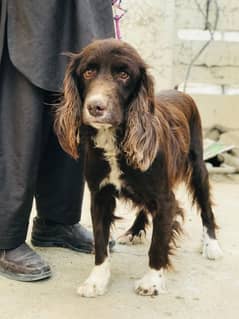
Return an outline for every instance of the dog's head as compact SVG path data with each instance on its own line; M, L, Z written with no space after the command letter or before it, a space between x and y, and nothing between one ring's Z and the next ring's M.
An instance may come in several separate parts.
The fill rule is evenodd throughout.
M115 39L108 39L104 40L97 40L89 45L78 54L70 54L70 61L67 68L64 81L63 94L63 98L56 114L55 129L62 147L74 158L78 157L77 147L79 142L78 136L79 128L82 123L100 130L101 127L117 127L124 123L125 131L122 143L122 148L126 155L131 165L142 170L146 170L152 162L155 157L157 150L157 133L154 129L155 125L154 111L154 90L152 78L147 74L147 69L146 65L135 49L126 43Z

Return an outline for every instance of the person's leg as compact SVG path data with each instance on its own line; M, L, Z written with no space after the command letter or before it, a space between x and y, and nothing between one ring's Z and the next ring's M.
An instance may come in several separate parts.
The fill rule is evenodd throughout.
M44 122L49 123L49 132L47 137L47 141L42 154L39 168L35 195L37 211L40 218L60 224L67 225L72 225L80 221L82 200L84 187L84 153L82 148L79 160L77 161L73 159L61 149L56 136L53 131L53 115L52 107L47 107L44 116Z
M22 281L33 281L51 277L51 271L49 265L26 244L25 242L32 203L38 167L42 129L42 112L43 108L42 97L42 91L33 86L12 64L8 55L7 46L5 41L3 54L0 66L0 182L0 274L9 278Z
M36 246L41 246L46 247L57 246L69 248L78 251L88 253L93 252L93 235L81 225L79 223L81 216L81 209L84 187L84 150L82 145L80 151L80 157L78 161L74 160L61 149L56 136L53 130L53 112L52 107L46 107L44 114L44 124L49 127L46 143L42 153L36 186L36 190L35 195L37 211L38 216L34 218L32 234L32 244ZM52 102L52 98L47 96L47 103ZM51 95L54 99L54 94Z
M17 247L25 241L28 225L29 215L31 210L38 165L41 135L41 121L42 113L41 94L40 90L36 88L18 71L14 67L9 59L7 49L5 48L1 65L0 66L0 182L0 249L9 249Z

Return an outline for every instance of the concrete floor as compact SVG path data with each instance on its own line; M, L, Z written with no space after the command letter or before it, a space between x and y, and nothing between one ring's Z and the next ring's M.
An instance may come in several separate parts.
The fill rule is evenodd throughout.
M179 244L176 254L172 258L175 269L167 274L167 293L156 297L144 297L136 295L133 290L134 280L142 276L147 266L147 258L148 240L144 245L132 246L116 246L115 252L112 256L112 279L107 295L87 300L76 295L76 288L88 275L93 264L93 255L86 255L67 250L54 248L37 250L51 265L55 275L50 280L34 283L19 283L0 277L0 319L40 319L119 318L148 318L203 319L237 318L239 311L239 278L238 274L239 264L239 234L238 230L239 220L239 177L215 178L212 182L213 196L216 204L215 209L218 223L221 227L218 236L224 252L224 259L215 262L203 259L198 251L201 235L200 217L190 207L183 188L179 190L179 198L185 205L186 212L185 233ZM124 221L118 222L114 232L117 237L132 222L133 214L128 214L128 208L120 206L119 213L124 216ZM82 222L90 227L88 208L88 193L86 193L84 205L84 214Z

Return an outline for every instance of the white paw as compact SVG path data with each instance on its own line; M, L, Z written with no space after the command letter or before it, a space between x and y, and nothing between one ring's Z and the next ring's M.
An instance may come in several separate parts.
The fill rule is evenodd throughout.
M203 234L202 253L203 257L211 260L215 260L221 258L223 255L223 253L221 249L217 240L209 237L206 227L204 227Z
M203 257L208 259L215 260L221 258L223 255L223 253L219 245L217 240L215 239L210 239L210 241L206 243L203 243L202 253Z
M108 258L107 258L102 265L96 266L93 269L90 275L84 283L79 287L78 286L77 292L80 296L85 297L94 297L105 294L110 278L110 271L109 262Z
M130 234L125 234L119 237L118 236L117 242L122 245L135 245L142 244L146 242L146 235L144 230L141 230L137 236L133 236L130 232Z
M166 292L165 277L164 279L163 271L162 269L157 271L158 270L150 269L141 279L135 282L135 289L136 293L140 295L149 296L161 294Z
M104 284L105 283L99 283L99 282L88 279L82 284L82 285L78 287L77 292L80 296L85 297L94 297L102 295L106 293L106 290L108 282Z

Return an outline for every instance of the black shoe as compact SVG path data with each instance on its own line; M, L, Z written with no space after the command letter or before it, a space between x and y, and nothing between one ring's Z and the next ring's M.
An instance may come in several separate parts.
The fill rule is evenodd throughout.
M0 274L8 278L20 281L24 281L28 282L42 280L51 277L52 273L49 265L35 252L25 243L14 249L6 250L0 250Z
M31 241L34 246L47 247L62 247L71 249L79 252L88 253L94 253L94 243L93 234L81 225L78 223L73 225L69 225L55 224L52 222L49 223L38 217L34 217L33 224L32 237ZM110 249L115 245L115 241L111 240L110 243Z

